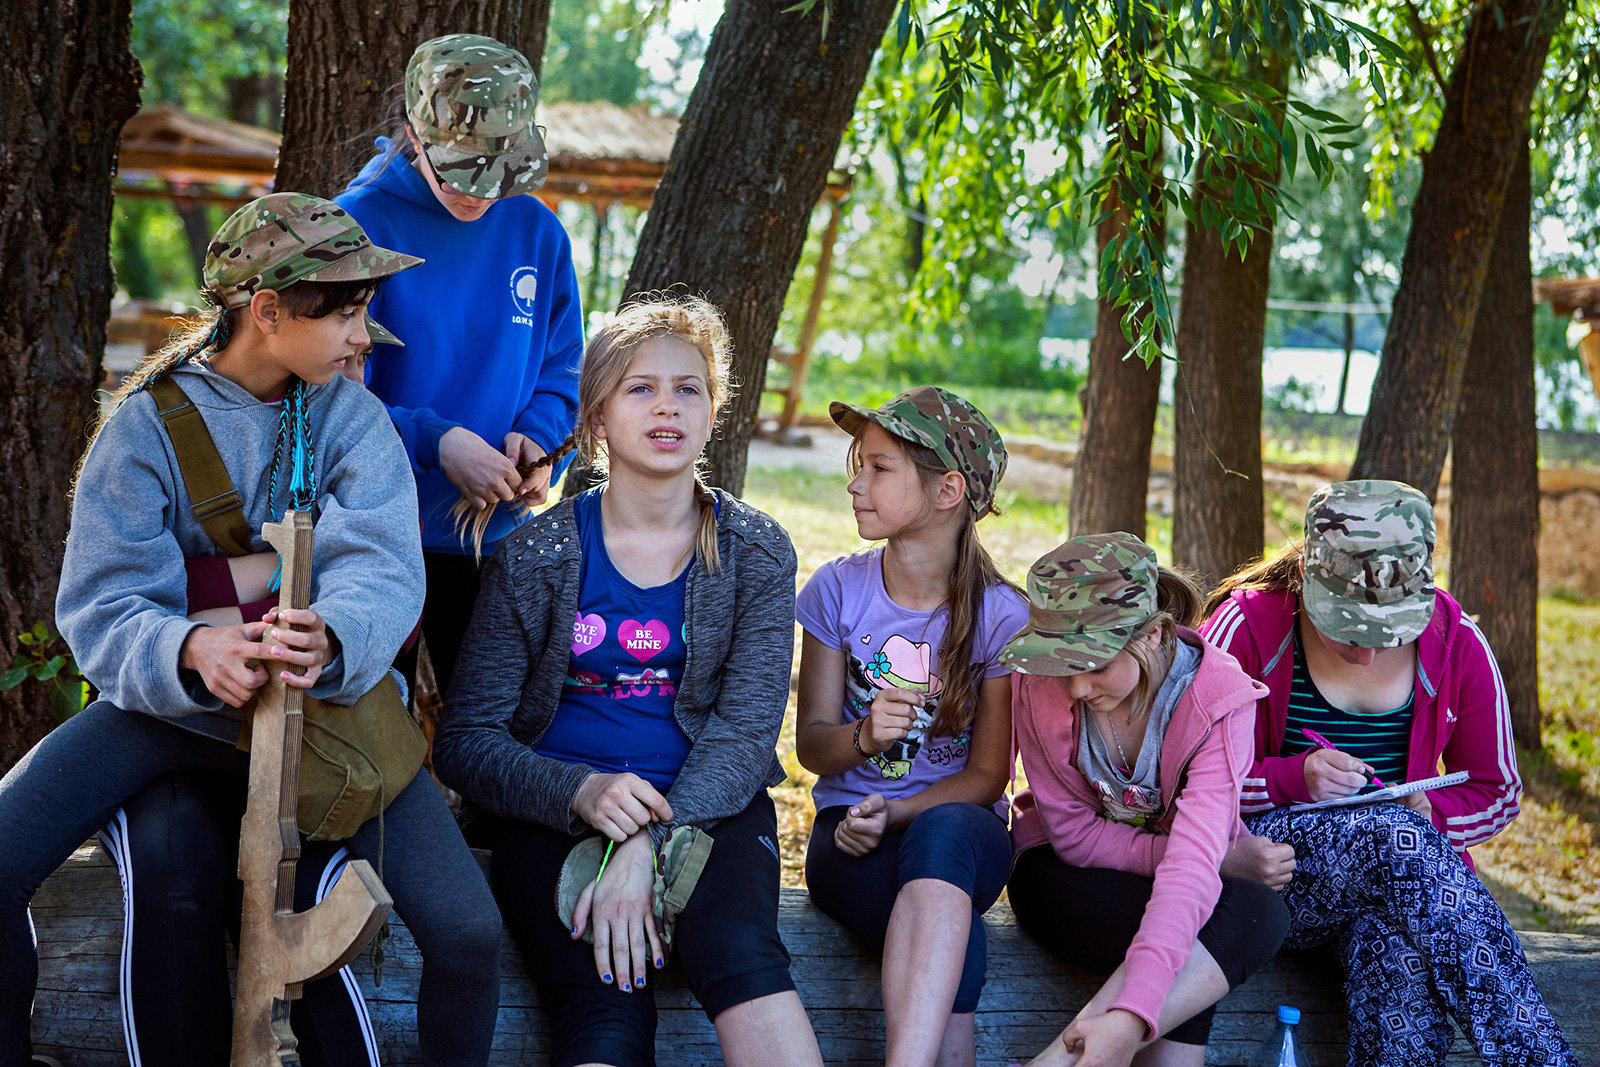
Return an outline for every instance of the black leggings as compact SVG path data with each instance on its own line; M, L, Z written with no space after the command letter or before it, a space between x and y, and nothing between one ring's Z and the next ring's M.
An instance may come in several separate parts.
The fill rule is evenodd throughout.
M421 622L422 633L427 646L439 697L442 701L447 693L464 634L472 615L481 582L480 564L471 554L461 555L438 552L425 552L426 597ZM396 656L395 664L404 676L410 692L415 693L419 641Z
M1019 925L1053 953L1105 976L1120 966L1142 922L1154 880L1119 870L1072 867L1061 860L1048 844L1027 849L1017 857L1008 887L1010 900ZM1231 991L1273 958L1288 929L1288 913L1278 893L1259 882L1224 877L1219 901L1196 937L1220 966ZM1162 1036L1174 1042L1204 1046L1208 1040L1215 1009L1208 1007Z
M130 1067L208 1067L226 1064L231 1046L232 1004L228 989L225 929L237 945L242 887L236 876L239 826L245 803L245 779L231 773L196 771L167 775L130 798L100 836L117 865L124 887L125 922L121 993ZM305 985L302 997L293 1002L291 1022L305 1067L347 1067L378 1062L376 1044L360 990L347 969ZM331 885L347 853L338 844L306 842L296 868L296 910L309 909Z
M551 1027L551 1067L596 1062L623 1067L650 1067L654 1062L656 1016L653 986L627 993L601 982L595 970L592 945L572 938L555 913L555 888L563 861L578 838L531 823L507 820L499 826L493 851L492 884L506 922L541 990ZM777 930L780 870L774 805L764 790L742 812L711 827L714 846L699 882L675 929L673 949L684 967L690 986L709 1019L738 1004L794 989L787 953Z

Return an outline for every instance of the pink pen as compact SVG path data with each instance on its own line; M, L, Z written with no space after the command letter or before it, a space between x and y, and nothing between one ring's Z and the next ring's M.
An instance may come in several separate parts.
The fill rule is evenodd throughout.
M1307 728L1302 728L1301 732L1307 741L1323 749L1336 750L1336 746L1314 730ZM1381 788L1386 788L1384 783L1373 774L1368 776L1373 784Z

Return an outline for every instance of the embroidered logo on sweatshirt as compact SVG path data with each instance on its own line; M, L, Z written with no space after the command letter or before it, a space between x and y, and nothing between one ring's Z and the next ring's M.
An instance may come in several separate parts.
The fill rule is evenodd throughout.
M513 316L514 323L530 326L534 325L533 318L538 292L537 267L525 266L517 269L512 273L510 280L511 297L519 313Z

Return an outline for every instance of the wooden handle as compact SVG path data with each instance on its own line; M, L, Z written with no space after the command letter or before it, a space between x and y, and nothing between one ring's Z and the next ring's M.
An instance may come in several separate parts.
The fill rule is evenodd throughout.
M293 912L296 867L300 849L297 812L304 690L286 685L278 675L287 665L279 661L263 661L269 676L253 704L249 795L242 824L238 872L244 888L231 1061L232 1067L297 1067L301 1063L289 1020L290 1003L300 996L302 983L335 971L358 953L382 922L393 902L371 868L363 859L350 862L326 898L304 913ZM262 537L277 550L282 559L279 609L309 607L313 526L309 514L291 510L280 523L265 524Z

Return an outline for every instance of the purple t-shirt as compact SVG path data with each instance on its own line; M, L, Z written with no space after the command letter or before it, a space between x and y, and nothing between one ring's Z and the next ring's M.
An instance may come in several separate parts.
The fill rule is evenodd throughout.
M579 603L572 631L571 657L557 712L535 751L568 762L585 763L606 774L632 771L664 793L672 786L692 744L674 717L674 703L686 658L684 602L688 568L667 584L650 588L637 587L617 571L605 550L599 489L580 495L574 510L582 546Z
M846 652L847 672L842 722L851 723L866 716L877 693L888 687L928 692L923 718L931 723L944 682L939 676L939 649L947 624L947 610L921 611L904 608L889 597L882 581L881 547L828 562L815 572L798 595L795 614L805 631L826 645ZM817 809L854 802L876 792L891 800L914 795L936 781L965 767L969 750L968 737L926 736L921 727L884 753L846 772L819 777L812 791ZM1008 673L998 660L1000 651L1028 619L1023 599L1006 586L993 586L985 596L973 646L973 662L982 665L982 678L996 678Z

